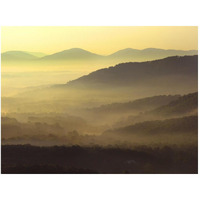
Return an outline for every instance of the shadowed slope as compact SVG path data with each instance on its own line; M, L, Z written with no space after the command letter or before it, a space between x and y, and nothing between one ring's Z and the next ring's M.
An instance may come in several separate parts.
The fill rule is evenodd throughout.
M131 112L140 112L153 109L159 107L157 106L162 106L168 104L168 103L177 99L181 96L179 95L158 95L160 96L146 97L148 98L138 99L136 100L123 103L115 103L104 105L90 109L91 112L98 113L98 115L101 114L107 114L105 115L111 114Z
M152 120L161 119L165 119L173 117L179 117L184 116L197 115L198 113L198 93L196 92L197 93L193 93L185 95L184 95L175 100L174 100L167 104L162 106L158 106L158 107L153 109L149 111L144 112L138 115L134 115L134 113L132 113L132 115L123 120L117 122L115 125L117 127L130 125L138 122Z
M152 61L144 62L125 63L119 64L114 67L104 68L91 73L78 79L68 82L67 86L72 87L87 87L91 88L106 87L114 87L135 86L133 87L141 86L166 87L177 86L184 87L184 85L193 86L196 90L197 82L197 76L198 56L188 56L180 57L174 56L176 57L169 57L164 59Z
M156 134L182 134L186 133L197 134L198 130L198 117L196 116L188 116L190 117L176 118L168 119L161 121L162 120L148 121L141 122L133 125L122 127L117 129L111 130L106 131L104 134L115 134L123 136L124 135L130 135L134 134L152 136Z

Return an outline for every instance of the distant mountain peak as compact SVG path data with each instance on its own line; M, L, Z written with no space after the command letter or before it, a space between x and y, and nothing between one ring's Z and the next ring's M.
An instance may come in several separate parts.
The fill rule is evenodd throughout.
M139 51L141 50L130 48L124 48L126 49L122 49L117 51L110 55L112 55L117 53L126 52L132 52Z
M50 55L46 55L42 53L36 52L14 51L9 51L1 54L2 56L2 60L10 61L19 60L17 61L30 60L36 59L43 60L52 60L56 61L56 62L60 60L63 61L87 61L92 60L92 61L96 60L98 61L104 59L105 62L110 61L111 61L116 64L119 63L129 62L133 62L150 61L164 58L174 56L197 55L198 55L198 50L177 50L169 49L149 48L143 49L139 50L139 49L128 48L122 49L112 54L105 56L107 55L99 55L86 50L81 48L70 48L72 49L67 49Z
M77 59L75 60L82 59L90 59L103 57L100 55L95 54L83 49L79 48L70 48L72 49L67 49L60 52L54 53L54 54L43 57L45 59L50 59L55 60L59 59L63 60L68 59L68 60L73 59Z
M8 51L1 54L2 61L3 60L27 60L36 59L37 57L33 55L30 54L30 53L22 51Z
M118 51L134 51L132 50L136 51L140 51L138 49L128 48L124 48L126 49L122 49Z
M167 49L155 48L149 47L151 48L146 48L141 50L141 51L150 50L159 50L163 51L164 50L165 51Z
M69 49L64 50L67 51L83 51L86 52L84 51L88 52L90 52L86 50L81 48L71 48Z
M87 52L92 53L88 51L81 48L69 48L71 49L66 49L60 52L56 52L58 53L65 52L77 52L75 53L80 52Z
M27 54L31 55L27 52L23 51L11 50L13 51L8 51L1 53L5 55L6 54Z

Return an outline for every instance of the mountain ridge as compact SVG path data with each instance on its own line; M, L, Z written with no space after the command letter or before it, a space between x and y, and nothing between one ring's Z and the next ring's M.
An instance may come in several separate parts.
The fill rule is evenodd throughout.
M164 105L159 106L151 110L143 112L137 115L130 115L125 119L116 123L115 126L119 127L122 126L128 126L132 124L138 123L145 120L145 121L154 120L162 120L170 118L184 117L194 115L198 115L198 92L193 92L195 93L191 93L184 95L180 96L176 99L171 101L168 103Z
M112 134L117 135L122 135L120 136L127 135L147 135L151 136L159 134L163 134L165 133L173 135L174 133L178 134L179 133L183 134L184 133L188 133L197 134L198 132L197 123L198 125L198 116L184 116L186 117L173 118L162 120L155 120L139 122L132 125L125 126L118 128L105 131L103 134L106 135Z
M35 60L38 58L34 55L31 55L31 54L25 51L6 51L8 52L1 53L1 59L4 60Z
M95 59L104 57L100 55L99 55L83 49L79 48L71 48L71 49L60 51L62 52L59 52L49 55L43 57L40 59L51 59L49 60L58 59L75 59L79 58L80 59L86 59L91 58Z
M138 85L139 83L143 84L142 79L146 81L154 81L156 84L156 79L160 83L164 77L171 76L172 78L176 76L178 77L182 76L184 78L188 78L191 76L196 77L197 73L198 61L198 56L182 56L184 57L176 56L172 56L174 57L169 57L162 59L152 61L140 62L135 62L121 63L111 67L107 68L103 68L90 73L90 74L81 77L72 81L70 81L64 85L71 86L82 86L86 85L94 88L100 86L98 85L104 86L108 85L112 86L123 85L123 84L127 85L134 84ZM166 78L167 83L170 84L170 78L168 81ZM155 80L151 80L152 78L156 78Z
M2 53L1 52L2 60L11 60L9 59L23 60L23 57L19 58L18 59L18 54L21 53L26 53L30 55L35 56L35 59L44 61L47 60L60 60L69 61L74 59L83 60L113 60L113 59L119 62L140 61L145 61L150 60L161 59L166 57L177 56L192 55L196 55L198 54L198 50L186 50L166 49L152 48L138 49L128 48L122 49L110 54L106 55L102 55L91 52L84 49L78 48L71 48L48 55L44 55L44 53L38 52L15 51L9 51ZM12 54L11 57L5 56L11 54ZM24 59L26 60L26 56Z

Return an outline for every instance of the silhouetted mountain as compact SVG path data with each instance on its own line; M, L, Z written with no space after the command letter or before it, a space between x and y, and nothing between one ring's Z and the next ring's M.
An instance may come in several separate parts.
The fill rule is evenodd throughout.
M196 116L188 116L190 117L176 118L168 119L161 121L161 120L141 122L133 125L127 126L120 128L106 131L104 134L112 134L125 136L126 135L136 135L134 134L143 135L152 135L152 136L156 134L179 134L188 133L197 134L198 132L198 117Z
M81 60L96 59L100 59L104 57L99 55L98 55L82 49L78 48L72 48L72 49L61 51L63 52L54 53L56 54L48 55L43 57L42 60L72 60L76 61Z
M6 60L7 61L11 60L26 61L27 59L31 60L32 59L38 59L38 61L46 61L50 60L52 61L54 60L58 62L59 61L74 61L72 62L82 61L99 60L104 61L105 65L108 62L114 63L142 61L147 61L151 60L160 59L172 56L196 55L198 55L198 51L196 50L190 50L186 51L180 50L169 50L153 48L149 48L141 50L134 49L130 48L120 50L110 55L99 55L85 50L80 48L71 48L73 49L69 49L49 55L45 55L44 53L36 52L13 51L7 51L9 52L2 53L2 60Z
M1 56L2 61L9 61L20 60L20 61L24 60L25 61L29 60L33 60L37 59L37 57L28 53L29 52L17 51L7 51L9 52L2 53Z
M172 56L178 56L193 55L197 55L199 51L195 50L191 50L187 51L179 50L167 49L169 50L154 48L148 48L141 50L129 48L126 49L120 50L108 56L110 58L115 59L119 59L127 62L130 61L141 61L150 60L159 59Z
M125 63L119 64L114 67L111 67L98 70L80 78L67 83L67 86L71 87L84 88L84 87L91 88L126 87L143 88L151 87L152 92L157 88L161 88L169 91L175 88L185 89L188 88L192 89L193 91L197 89L197 76L198 56L188 56L180 57L176 56L174 57L170 57L159 60L144 62L135 62Z
M199 51L195 50L186 51L178 50L169 50L150 48L142 50L133 49L129 48L118 51L110 55L106 56L98 55L90 52L83 49L77 48L73 48L71 49L65 50L61 52L58 52L54 54L45 56L41 59L44 60L57 60L68 61L75 60L73 61L90 60L112 60L118 62L140 61L143 61L157 59L163 58L171 56L176 56L176 55L180 56L189 55L197 55Z

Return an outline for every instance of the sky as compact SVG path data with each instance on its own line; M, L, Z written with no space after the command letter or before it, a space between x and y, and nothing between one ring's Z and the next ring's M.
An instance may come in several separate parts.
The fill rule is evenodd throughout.
M150 48L175 49L180 50L198 50L198 26L148 26L118 26L120 27L112 26L73 26L69 27L65 26L12 26L7 27L5 26L1 28L1 51L4 52L14 50L37 52L41 52L47 54L51 54L71 48L82 48L97 54L106 55L110 54L122 49L127 48L141 49Z

